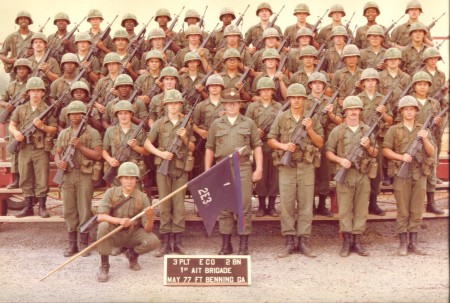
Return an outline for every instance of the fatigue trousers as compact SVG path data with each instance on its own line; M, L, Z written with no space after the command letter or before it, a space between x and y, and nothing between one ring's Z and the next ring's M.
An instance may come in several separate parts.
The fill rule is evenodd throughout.
M382 174L383 170L384 163L386 160L383 156L381 150L378 153L376 160L377 160L378 166L376 177L372 179L370 179L370 185L371 191L370 189L370 194L377 195L381 192L381 185L383 173ZM378 138L377 143L380 148L382 145L382 140Z
M395 200L397 204L396 233L411 232L418 232L419 229L422 222L423 206L423 202L426 196L427 177L421 176L419 180L416 181L411 178L405 179L395 176L393 184Z
M279 166L279 183L281 206L281 212L280 216L281 224L281 232L283 236L291 235L298 236L309 237L311 234L313 214L314 192L314 168L312 164L301 163L297 163L296 167ZM297 225L296 222L296 213L297 215Z
M337 200L339 209L338 213L339 219L339 231L342 233L362 234L365 230L368 213L368 204L370 192L370 182L368 176L359 172L354 167L347 170L345 181L343 184L336 182Z
M49 153L42 148L37 149L33 144L26 144L25 147L20 149L18 157L20 180L19 185L23 192L24 197L32 196L37 197L46 197L48 190L49 158Z
M321 167L315 168L315 178L317 190L317 194L321 195L328 196L330 191L331 171L331 166L329 161L326 157L326 152L325 148L322 148L321 155L321 159L320 166Z
M185 231L185 196L186 190L183 190L168 200L159 205L160 213L160 234L173 233L179 233ZM156 179L159 197L161 199L167 196L174 191L186 184L188 180L188 174L184 171L178 179L173 180L169 177L157 172L156 175Z
M437 149L435 148L433 156L435 165L434 164L430 175L426 177L426 192L435 192L437 182L436 177L437 179L437 172L438 158Z
M70 171L65 172L62 186L63 208L63 212L67 227L68 232L79 231L79 227L90 219L91 215L91 210L93 191L93 182L91 178L91 174L82 173L80 169L75 168Z
M142 228L135 227L122 230L107 239L103 241L98 244L98 251L100 255L110 255L113 249L113 248L120 247L134 248L134 251L139 255L147 253L159 247L160 243L159 238L153 233L148 233ZM97 239L101 238L118 227L118 225L114 225L107 222L101 222L98 226L97 235Z
M239 164L240 166L241 186L242 192L243 214L244 218L244 228L243 233L238 232L239 235L250 235L252 232L252 213L251 209L252 199L253 186L252 181L252 169L250 161ZM234 216L232 212L228 210L222 210L219 219L219 232L222 234L232 234L234 225Z
M258 196L277 196L279 191L278 190L278 173L277 168L273 165L272 150L268 150L263 152L263 166L262 179L256 183L255 191Z
M11 154L11 173L18 173L20 172L18 166L18 152Z

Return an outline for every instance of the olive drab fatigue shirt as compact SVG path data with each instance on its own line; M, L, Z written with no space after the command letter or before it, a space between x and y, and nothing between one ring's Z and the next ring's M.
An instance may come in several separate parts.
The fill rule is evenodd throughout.
M197 104L194 110L193 117L193 123L197 125L200 128L204 130L209 130L211 125L214 120L220 117L220 113L225 111L224 106L222 102L222 97L219 101L217 105L214 105L209 98Z

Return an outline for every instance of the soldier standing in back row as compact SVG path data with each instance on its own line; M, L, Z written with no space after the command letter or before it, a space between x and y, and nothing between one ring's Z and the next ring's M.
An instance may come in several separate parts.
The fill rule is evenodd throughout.
M390 39L389 34L384 35L384 31L387 29L382 25L378 25L376 19L380 14L380 10L378 4L374 2L370 1L364 5L363 12L363 16L367 18L367 22L364 26L358 27L355 33L355 38L354 43L361 49L366 49L369 45L368 37L367 32L369 28L375 25L381 26L382 34L387 45L391 44L389 43Z
M332 29L337 26L343 26L341 19L346 16L344 8L341 4L335 4L331 6L328 16L332 19L331 23L321 28L318 35L317 40L320 44L327 43L326 49L332 47L332 41L329 39ZM346 30L347 36L349 39L353 37L353 34L349 27Z
M88 32L92 39L92 43L96 45L100 50L95 54L98 60L100 65L102 65L104 57L113 50L113 46L111 41L111 37L109 34L103 41L99 41L99 37L104 32L100 29L100 25L103 21L103 17L100 11L96 9L93 9L88 12L87 17L87 22L90 23L91 27Z
M64 47L63 53L59 53L52 55L60 64L62 56L66 53L76 53L76 48L74 44L74 38L73 34L68 40L64 38L67 33L68 35L67 26L70 22L69 16L65 12L60 12L55 15L53 24L57 26L57 32L48 36L48 41L49 45L53 45L58 46L60 45Z
M231 23L236 17L233 9L229 7L223 7L220 12L219 19L223 24L221 28L214 31L210 39L210 44L213 49L212 49L211 53L214 54L221 50L224 45L225 47L225 43L223 40L224 38L225 30ZM240 36L241 36L242 39L242 33Z
M284 30L284 35L287 39L286 46L292 48L298 48L299 46L298 38L297 34L300 29L306 28L311 30L315 26L305 21L307 20L305 19L310 15L310 11L308 6L303 3L299 3L295 8L293 14L297 19L295 24L289 26ZM313 39L313 41L311 41L311 45L315 43ZM311 32L313 36L314 33Z

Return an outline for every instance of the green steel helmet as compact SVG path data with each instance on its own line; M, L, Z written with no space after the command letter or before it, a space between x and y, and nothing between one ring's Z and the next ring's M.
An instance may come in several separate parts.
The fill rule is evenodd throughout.
M90 43L92 43L91 37L90 36L88 32L81 32L75 35L75 41L74 39L75 45L78 42L86 41Z
M341 57L343 61L345 57L353 56L357 56L360 57L360 51L358 47L356 45L352 44L347 44L343 49Z
M239 102L243 102L244 100L241 99L240 94L240 93L236 88L232 87L233 88L228 88L223 91L222 94L223 99L222 102L223 103Z
M438 57L438 60L442 60L442 56L440 54L439 50L437 48L433 47L428 47L430 48L426 48L422 55L422 60L424 61L429 58Z
M418 8L420 11L420 13L423 13L422 7L420 2L416 0L412 0L408 1L408 2L406 6L405 13L406 14L408 14L409 9Z
M201 17L200 15L197 11L193 9L190 9L186 11L185 15L184 22L186 22L186 19L190 18L194 18L198 19L199 22Z
M28 18L30 22L29 23L30 25L34 23L33 22L31 15L28 11L24 10L22 10L18 12L15 19L15 23L18 24L18 19L22 17L24 17Z
M106 54L104 58L103 65L103 67L110 63L116 63L121 64L121 60L120 56L116 53L115 52L111 52L107 54Z
M266 49L265 49L262 55L262 62L263 62L267 59L275 59L280 60L280 55L276 49L272 49L268 48Z
M114 82L114 88L116 88L119 86L124 85L128 85L133 86L133 81L131 77L127 74L122 74L118 75Z
M135 113L135 111L133 105L127 100L119 100L114 106L114 115L115 115L120 111L129 111L133 113Z
M419 112L420 109L418 103L418 102L415 97L414 97L410 95L406 95L399 100L398 108L399 112L402 108L410 106L415 107L416 107Z
M308 28L301 28L296 32L296 36L295 40L297 40L302 36L309 36L312 40L313 38L313 32Z
M279 40L280 39L278 31L274 28L273 27L269 27L269 28L264 29L262 37L263 39L271 37L275 37Z
M62 67L64 63L71 62L76 63L78 67L80 64L79 60L76 54L72 53L67 53L62 56L60 66Z
M162 8L161 8L157 10L155 16L155 21L158 21L158 18L163 16L168 17L168 20L171 21L172 19L171 15L168 9Z
M122 29L120 29L116 31L115 30L112 41L114 43L117 38L123 38L127 40L129 42L130 40L128 35L126 31Z
M116 177L118 178L126 176L129 177L134 177L139 178L140 176L140 172L139 168L136 163L130 162L123 162L119 167L118 172Z
M409 34L410 36L413 31L423 31L425 34L425 36L428 32L426 25L418 21L412 24L411 25L409 29Z
M323 73L319 72L314 72L309 76L308 81L308 87L312 82L317 81L319 81L324 83L325 87L328 85L326 77Z
M264 9L268 9L272 15L273 13L272 9L270 5L270 4L266 2L263 2L259 4L256 11L256 16L258 16L260 10Z
M87 109L85 104L84 103L84 102L77 100L73 100L75 101L70 102L68 106L67 105L67 110L66 115L72 114L75 113L80 113L85 114L87 113Z
M168 67L163 68L160 75L160 80L167 76L174 77L179 81L179 74L176 68L171 66L166 66Z
M307 96L305 87L302 84L298 83L294 83L290 85L287 90L287 97L306 97Z
M187 53L186 54L183 61L184 66L187 66L187 63L190 61L195 61L193 60L201 61L201 58L199 54L195 51L191 51Z
M40 32L38 32L33 34L30 43L31 41L31 45L32 44L34 40L38 39L43 40L47 45L48 41L46 35Z
M360 77L360 81L362 81L368 79L376 79L379 83L379 73L376 69L372 68L367 68L363 70Z
M157 59L161 60L162 63L163 61L162 53L160 51L156 50L152 50L148 52L147 53L145 59L146 62L151 59Z
M158 27L159 28L153 28L149 33L148 38L149 42L151 39L160 38L166 38L164 30Z
M370 9L371 8L376 10L378 15L380 15L380 10L378 4L374 2L370 1L368 2L364 5L363 12L363 16L365 16L366 10Z
M92 9L88 12L87 17L87 21L88 23L91 18L99 18L103 20L104 19L102 14L100 10L96 9Z
M359 108L359 109L363 110L363 104L361 100L358 96L348 96L344 99L343 106L343 110L355 108Z
M33 77L29 78L26 84L26 91L33 89L40 89L45 91L46 90L44 82L40 77Z
M340 26L334 26L331 31L330 35L330 39L335 36L345 36L347 39L347 32L344 26L338 25Z
M58 13L54 16L54 20L53 22L55 26L57 21L58 20L66 20L68 24L71 24L69 16L64 12L60 12Z
M383 61L390 59L399 59L403 60L401 51L398 48L392 47L388 49L387 49L383 57Z
M123 15L121 22L121 26L124 27L124 24L126 20L133 20L136 27L138 24L138 23L136 15L135 15L131 13L127 13Z
M241 59L240 54L238 50L233 48L229 48L224 52L223 59L224 61L230 58L238 58L239 60Z
M202 36L202 32L201 28L197 25L189 25L187 29L185 31L185 35L186 39L189 35L198 35Z
M71 96L76 89L81 89L86 91L87 95L90 93L88 85L85 82L81 81L76 81L72 83L70 87L70 90Z
M226 37L232 35L237 35L241 37L242 39L242 34L240 30L239 31L239 27L234 24L231 24L225 27L224 31L223 37Z
M428 82L430 86L432 85L432 81L431 77L427 72L423 71L419 71L415 73L412 78L412 85L414 86L415 83L423 81L426 82Z
M259 79L256 86L256 92L257 92L262 89L271 89L275 90L275 85L273 80L269 77L263 77Z
M19 58L14 62L13 69L15 73L17 73L16 68L20 66L24 66L28 68L30 74L31 72L32 74L32 67L31 63L28 59L24 58Z
M309 7L305 4L303 3L301 3L297 5L296 6L294 10L293 16L294 14L294 16L299 13L305 13L309 16L310 15L310 11Z
M378 24L370 26L366 33L366 37L370 36L368 35L372 35L383 36L384 38L384 31L382 27L379 25Z
M230 14L228 15L232 15L232 20L236 19L236 17L235 13L233 9L229 7L225 7L221 9L219 17L219 20L221 20L221 18L225 15Z
M182 95L178 90L174 89L170 89L165 92L163 98L163 104L180 102L184 103L184 99Z
M313 46L309 45L308 45L304 47L300 50L299 57L301 59L306 56L315 56L313 57L318 58L317 50Z
M332 5L329 11L328 17L331 17L331 14L335 12L342 12L343 14L342 18L343 17L347 15L346 14L344 8L341 4L335 4L333 5Z
M224 81L221 75L219 74L211 74L213 75L209 76L206 82L206 89L211 85L221 85L223 90L225 87Z

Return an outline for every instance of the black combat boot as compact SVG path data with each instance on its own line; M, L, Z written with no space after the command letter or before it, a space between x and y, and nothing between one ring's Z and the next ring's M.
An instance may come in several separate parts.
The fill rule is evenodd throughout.
M352 234L345 232L342 234L343 238L343 243L342 247L340 251L340 256L343 257L348 257L350 253L351 239Z
M285 235L286 241L285 246L278 251L277 257L279 258L283 258L287 257L294 252L295 248L294 237L293 235L287 235L286 237Z
M407 244L407 232L404 232L399 234L400 246L399 244L398 255L401 256L406 256L408 251Z
M303 236L299 236L301 237L298 237L298 244L297 248L299 253L311 258L315 258L316 256L309 247L308 244L307 238Z
M110 266L109 261L109 256L107 255L101 255L101 263L100 270L97 276L98 283L99 282L107 282L109 278L108 275Z
M229 255L233 253L233 249L231 241L231 234L222 234L222 247L218 254L221 255Z
M240 235L240 245L238 253L238 255L249 255L248 248L248 235Z
M89 241L89 233L80 233L80 240L79 251L81 251L88 247ZM84 253L80 256L85 257L91 256L90 255L91 253L89 249L88 251Z
M426 255L426 252L420 249L417 245L417 232L410 232L410 241L408 247L408 251L412 252L419 255Z
M136 253L134 249L135 248L130 248L124 253L125 257L129 260L129 268L132 270L137 271L141 270L141 267L138 262L138 258L139 254Z
M182 255L186 255L188 254L186 250L183 247L181 241L181 233L173 233L173 250L174 252Z
M77 240L77 232L75 231L71 232L68 232L69 241L69 245L68 246L64 252L64 256L66 257L70 257L77 253L78 253Z
M428 212L436 214L443 214L444 212L444 211L436 207L434 197L434 192L428 192L426 193L427 199L426 212Z
M33 208L33 203L34 197L29 196L24 198L24 207L19 213L14 216L17 218L19 218L28 216L32 216L34 215Z
M259 207L255 215L257 216L255 217L261 217L265 216L266 212L266 208L265 204L266 196L258 196L259 203Z
M46 209L46 201L47 197L37 197L37 198L39 205L39 215L43 218L49 218L50 216L47 210Z
M278 217L279 215L275 208L275 204L276 196L269 196L269 202L267 210L267 212L270 216L274 217Z
M171 252L170 243L170 233L166 233L161 235L161 246L159 250L155 255L157 257L161 257Z
M314 213L320 215L329 217L333 217L333 213L327 209L325 205L327 195L319 195L319 200L317 208L316 208Z
M353 251L357 253L358 255L363 256L368 256L369 254L369 253L364 247L361 242L361 235L359 234L354 234L353 237Z
M386 212L380 208L377 204L377 194L370 194L369 203L369 214L372 214L380 216L385 216L386 214Z
M15 189L19 188L19 174L17 173L12 173L13 180L14 181L5 188L7 189Z

